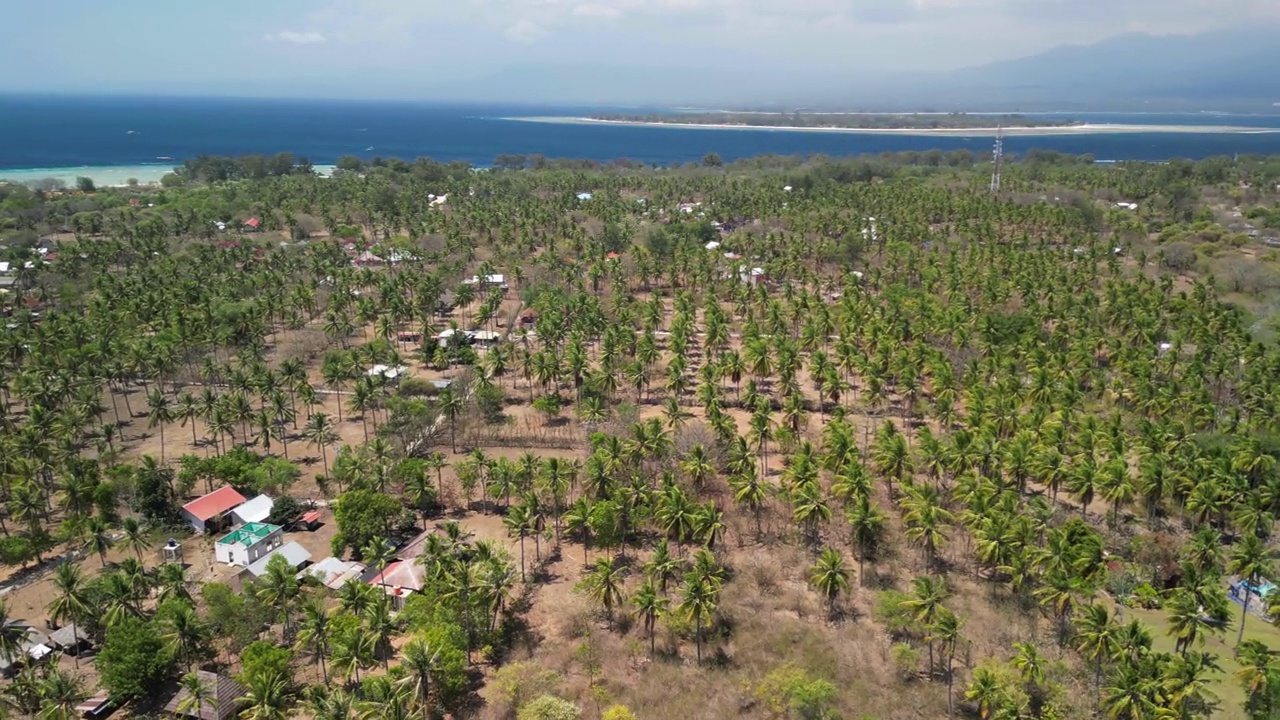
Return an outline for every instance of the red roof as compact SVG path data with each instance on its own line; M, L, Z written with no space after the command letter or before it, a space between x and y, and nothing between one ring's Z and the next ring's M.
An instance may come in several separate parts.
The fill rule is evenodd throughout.
M314 510L303 514L301 517L301 522L306 523L312 523L317 521L320 517L320 512Z
M260 224L260 218L254 217L245 221L244 225L249 227L258 228Z
M183 506L184 511L201 521L207 521L224 513L245 502L245 498L233 488L229 486L225 486Z
M606 255L606 259L615 260L621 257L617 252L611 252Z

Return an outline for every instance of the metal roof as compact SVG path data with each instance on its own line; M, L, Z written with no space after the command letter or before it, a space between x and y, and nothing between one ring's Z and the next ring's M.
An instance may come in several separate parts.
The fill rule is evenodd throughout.
M291 566L295 568L310 560L312 554L295 541L286 544L267 554L247 567L245 571L250 573L256 578L265 574L268 563L272 557L278 554L284 556Z
M231 512L243 522L248 523L260 523L266 520L270 515L274 502L269 496L263 494L255 497L234 508Z
M229 486L225 486L213 492L184 505L182 509L200 521L207 521L245 502L245 498L233 488Z

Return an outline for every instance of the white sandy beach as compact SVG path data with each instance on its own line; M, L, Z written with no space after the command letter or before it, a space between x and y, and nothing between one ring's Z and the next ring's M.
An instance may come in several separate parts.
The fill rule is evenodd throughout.
M122 166L92 166L6 169L0 168L0 183L5 181L20 184L26 184L54 178L62 182L68 187L74 187L78 177L90 177L98 187L118 187L127 185L129 179L135 179L141 185L157 184L165 174L173 172L174 167L180 163L174 162L169 163ZM319 175L328 176L336 166L329 165L317 165L313 167Z
M993 137L1000 131L1006 136L1045 136L1107 134L1166 133L1201 134L1269 134L1280 133L1280 128L1264 128L1244 126L1086 123L1074 125L1050 127L961 128L865 128L766 126L735 124L715 124L610 120L579 117L513 117L505 119L533 122L565 124L640 126L649 127L718 130L741 130L927 136L974 137Z

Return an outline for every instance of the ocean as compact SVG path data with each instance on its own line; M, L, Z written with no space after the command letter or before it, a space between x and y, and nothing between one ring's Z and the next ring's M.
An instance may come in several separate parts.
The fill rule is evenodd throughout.
M235 155L289 151L320 165L330 165L343 155L413 158L426 155L440 161L463 160L478 166L490 165L498 154L540 154L554 158L627 159L663 165L695 161L712 151L727 160L764 154L841 156L892 151L966 148L979 153L991 152L990 138L977 138L801 132L761 129L728 131L708 129L541 123L513 120L520 117L583 116L608 109L583 107L473 106L399 102L275 100L215 98L0 96L0 178L19 180L86 175L103 184L121 184L128 178L153 182L174 165L199 154ZM1280 116L1208 114L1077 114L1061 115L1091 123L1205 125L1206 133L1087 134L1006 138L1005 150L1015 156L1035 147L1074 154L1092 153L1098 160L1161 160L1237 154L1280 154L1280 133L1213 133L1211 125L1280 128Z

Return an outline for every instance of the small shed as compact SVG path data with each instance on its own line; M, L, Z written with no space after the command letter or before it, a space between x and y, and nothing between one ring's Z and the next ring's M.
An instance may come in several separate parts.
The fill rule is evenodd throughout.
M77 715L88 720L97 720L108 717L114 710L116 706L108 692L102 691L74 707Z
M50 636L53 646L59 649L64 653L71 656L78 656L93 646L86 632L78 627L74 622L56 630Z
M184 700L190 695L185 688L179 690L164 707L166 711L182 717L195 718L199 720L228 720L236 716L243 708L249 693L245 687L235 680L227 676L202 670L196 670L197 675L209 699L196 706L179 711L179 707L185 705Z
M274 500L265 494L261 494L232 509L231 514L234 523L239 524L260 523L266 521L272 511Z
M296 527L305 529L309 531L313 531L318 527L321 514L319 510L311 510L303 514L295 524Z
M261 228L261 220L257 217L251 217L242 224L242 232L258 232Z
M436 306L436 313L439 315L447 315L452 312L456 304L456 295L453 291L447 290L438 295Z
M218 529L226 525L230 511L247 500L231 486L225 486L215 491L184 505L181 510L182 517L198 532Z
M533 308L528 308L520 313L519 318L519 324L526 326L531 326L535 324L539 318L539 314L537 310Z

